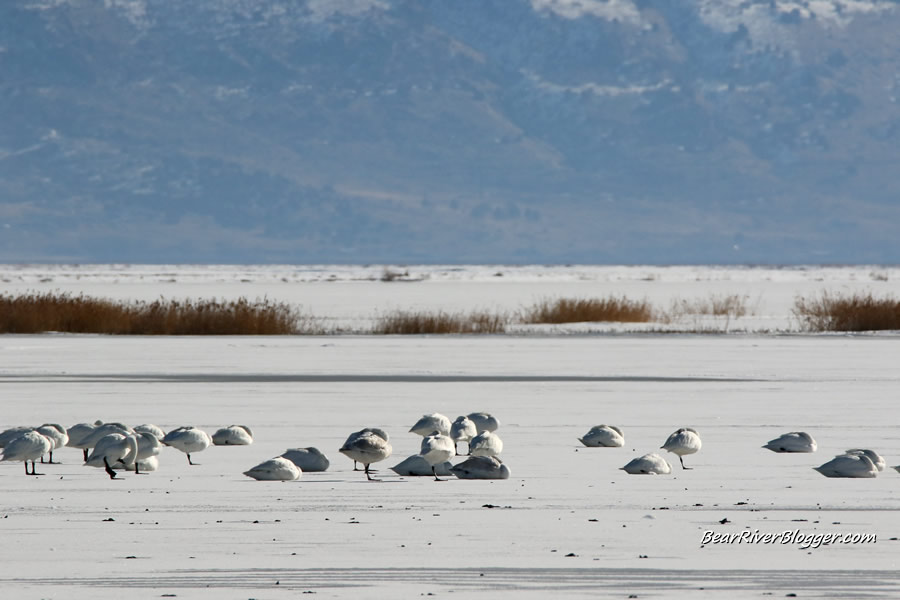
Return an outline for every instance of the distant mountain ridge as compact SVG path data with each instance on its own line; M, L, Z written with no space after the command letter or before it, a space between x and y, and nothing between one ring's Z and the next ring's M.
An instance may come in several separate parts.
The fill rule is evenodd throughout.
M11 0L0 9L0 260L90 262L380 262L789 263L900 262L900 104L900 3L882 1L596 0L211 0L195 3L143 0Z

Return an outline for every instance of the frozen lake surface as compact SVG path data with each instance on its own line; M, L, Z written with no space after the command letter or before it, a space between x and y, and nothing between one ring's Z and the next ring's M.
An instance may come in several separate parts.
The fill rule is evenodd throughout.
M900 474L889 468L872 479L827 479L811 469L851 447L873 448L892 465L900 464L896 400L900 336L888 335L633 334L595 335L229 337L0 336L0 427L93 421L152 422L169 429L190 423L210 431L235 423L250 425L257 437L250 447L214 447L194 455L194 467L175 449L162 448L159 472L110 481L102 470L82 466L80 451L69 448L54 454L62 465L37 465L43 477L25 477L21 463L0 463L0 589L16 598L234 598L283 599L314 591L317 597L401 597L486 592L497 597L733 597L897 597L900 593ZM365 280L285 282L265 277L242 283L233 268L219 279L170 268L176 283L122 281L140 267L94 267L30 267L53 281L30 280L26 267L5 267L3 290L58 289L119 298L268 296L278 301L313 297L320 314L362 318L390 306L440 306L443 298L465 309L493 296L503 306L548 295L632 294L630 285L654 298L703 296L711 290L757 290L766 318L788 320L783 309L796 294L816 290L856 289L892 292L900 273L866 268L811 271L774 269L762 278L736 268L722 284L722 270L693 268L691 276L656 267L657 278L644 281L626 267L623 282L597 276L581 281L537 281L538 268L520 274L466 279L395 283ZM407 430L423 413L440 412L450 417L484 410L498 416L510 480L445 482L397 476L387 469L418 450L420 439ZM256 482L240 474L260 462L297 446L317 446L333 463L325 473L307 473L297 482ZM367 482L337 450L349 433L370 425L390 432L395 453L375 466L383 482ZM805 547L803 543L703 543L704 534L872 534L876 542ZM679 466L677 457L658 450L670 432L687 425L700 431L704 447ZM815 454L775 454L760 447L771 438L795 430L809 431L819 443ZM601 422L620 426L626 435L623 449L584 448L576 439ZM669 476L632 476L619 469L632 458L655 450L675 467Z

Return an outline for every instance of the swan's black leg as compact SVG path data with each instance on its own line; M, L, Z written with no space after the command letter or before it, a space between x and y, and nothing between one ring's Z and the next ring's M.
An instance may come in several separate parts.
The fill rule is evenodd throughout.
M434 465L432 465L432 471L434 475L435 481L447 481L443 479L441 479L436 475L436 466Z
M691 470L691 468L686 467L683 462L683 457L679 455L679 459L681 463L682 468L685 470Z
M104 456L103 459L104 464L106 473L109 475L110 479L117 479L117 477L116 473L110 466L108 462L107 457Z
M189 465L191 465L193 466L197 464L192 462L192 461L189 453L186 453Z
M83 451L84 461L87 462L88 458L88 453L89 453L87 448L84 448Z
M31 475L39 476L44 474L38 473L36 473L35 462L33 459L31 462L32 466Z
M371 481L382 481L379 479L375 479L371 477L370 473L369 464L364 464L365 468L364 470L368 480Z

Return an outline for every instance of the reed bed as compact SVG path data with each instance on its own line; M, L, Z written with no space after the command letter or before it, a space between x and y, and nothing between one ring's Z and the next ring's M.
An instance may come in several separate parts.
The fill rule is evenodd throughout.
M606 298L582 299L559 298L554 300L546 299L523 311L520 318L522 323L531 324L557 324L583 322L628 322L639 323L648 322L653 319L653 309L646 300L637 301L622 297L611 296Z
M796 298L793 313L805 331L828 332L841 331L850 332L892 330L900 330L900 301L892 297L876 298L871 293L865 294L860 293L847 296L835 295L825 292L819 296L811 298Z
M438 334L496 334L505 332L508 318L503 315L481 311L450 313L443 311L431 312L399 310L380 317L373 328L372 333L377 334L395 335Z
M64 293L35 293L18 296L0 295L0 333L31 333L54 332L135 335L278 335L321 332L315 320L305 317L289 305L264 299L251 302L245 298L229 301L204 300L194 301L160 300L152 302L120 302Z

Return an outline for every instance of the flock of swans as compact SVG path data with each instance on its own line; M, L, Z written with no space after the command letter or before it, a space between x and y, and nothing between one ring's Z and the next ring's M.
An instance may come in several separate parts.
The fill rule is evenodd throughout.
M212 436L198 427L184 426L165 432L156 425L144 424L132 428L120 423L91 423L79 423L67 429L58 424L50 423L35 427L13 427L0 432L0 461L23 461L26 475L37 475L35 461L54 465L53 452L63 447L82 449L84 465L104 469L111 479L117 479L117 471L130 471L139 474L158 470L160 448L168 446L185 453L189 464L195 465L190 456L211 446L243 446L253 443L253 431L243 424L220 428ZM441 476L463 479L509 479L510 471L500 458L504 443L496 433L500 422L489 413L477 412L453 420L439 413L423 415L408 431L422 437L419 453L408 457L390 469L402 476L433 476L436 481L442 481ZM315 447L291 449L244 472L246 476L259 480L298 480L304 472L326 471L330 465L327 456ZM389 434L380 428L365 428L349 435L338 452L354 461L354 472L361 463L367 480L373 481L371 465L385 460L393 454ZM851 449L814 469L826 477L873 478L886 467L884 459L871 449ZM684 457L698 452L702 446L699 433L693 428L681 428L670 434L660 448L677 456L685 471ZM766 443L763 448L779 453L812 453L818 449L815 440L807 432L789 432ZM625 446L622 428L598 424L578 439L586 447L613 448ZM670 474L673 468L659 453L649 453L632 460L620 469L629 474ZM468 452L464 460L454 465L450 459L459 456L460 443L467 444Z

